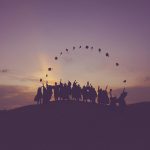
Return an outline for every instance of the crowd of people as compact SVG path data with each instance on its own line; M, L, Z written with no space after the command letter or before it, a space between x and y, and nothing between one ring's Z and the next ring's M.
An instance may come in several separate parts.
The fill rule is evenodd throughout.
M96 90L88 81L87 84L82 87L78 83L76 80L73 83L73 85L69 80L68 83L62 83L61 80L59 84L58 85L56 81L55 84L56 85L48 85L48 83L47 82L45 86L43 83L43 86L38 88L37 93L34 100L35 102L36 100L37 104L48 104L52 99L53 96L55 101L70 100L93 103L95 103L106 106L109 105L113 107L120 106L120 108L124 109L126 105L125 100L126 95L127 97L127 92L125 92L125 88L124 87L123 91L118 98L112 96L112 90L111 88L109 92L107 91L108 87L108 85L104 90L101 88L99 86L97 92Z

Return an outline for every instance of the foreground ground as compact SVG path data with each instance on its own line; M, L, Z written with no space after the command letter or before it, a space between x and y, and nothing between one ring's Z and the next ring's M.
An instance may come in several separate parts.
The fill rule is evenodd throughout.
M8 111L0 111L0 150L66 150L143 150L150 149L150 103L142 103L128 106L127 110L123 113L111 111L111 110L92 104L87 104L71 102L54 102L46 106L28 106Z

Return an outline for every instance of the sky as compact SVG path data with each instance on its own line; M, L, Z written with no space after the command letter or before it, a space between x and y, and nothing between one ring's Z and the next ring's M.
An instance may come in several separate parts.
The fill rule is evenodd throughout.
M45 75L48 74L48 78L49 84L54 84L55 81L59 82L60 78L64 82L77 80L82 86L89 80L96 88L99 84L103 88L107 85L111 88L113 88L117 95L119 90L120 90L125 86L129 93L127 99L128 103L142 102L150 100L150 67L149 63L150 51L150 11L149 7L150 3L148 0L25 0L1 0L0 3L0 85L0 109L7 108L13 108L15 107L33 103L33 99L37 89L41 85L39 81L40 78L46 80ZM86 45L95 47L93 50L85 50ZM106 51L111 55L108 59L105 55ZM46 70L50 67L54 68L50 73ZM120 63L119 67L114 66L116 62ZM97 52L99 48L103 49L101 53ZM127 80L127 84L123 84L123 80ZM73 45L77 48L73 52ZM67 47L69 52L64 52ZM58 60L53 59L58 55ZM60 58L60 52L64 53ZM78 49L81 44L82 48Z

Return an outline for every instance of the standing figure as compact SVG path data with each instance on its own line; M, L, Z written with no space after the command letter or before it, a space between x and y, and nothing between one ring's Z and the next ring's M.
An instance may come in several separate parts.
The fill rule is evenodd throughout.
M86 87L86 99L87 97L86 101L87 103L89 99L90 101L91 96L90 95L91 88L90 87L89 81L88 80Z
M114 97L112 94L112 90L111 88L109 93L110 97L110 106L111 110L115 110L117 106L116 104L117 102L117 97Z
M79 102L81 98L81 88L79 84L78 84L76 88L76 100Z
M76 100L76 94L77 84L76 79L73 83L72 92L72 99L75 100Z
M63 87L63 100L68 100L69 95L68 90L68 89L66 82Z
M102 91L102 95L101 104L103 104L105 106L109 104L109 99L107 91L107 86L106 89Z
M68 92L68 100L72 99L71 98L72 91L71 84L71 83L72 82L68 81L68 86L67 84Z
M125 98L126 97L128 93L124 91L126 90L125 89L124 87L123 91L118 99L119 107L121 111L124 111L125 107L126 107Z
M63 84L60 79L59 90L59 99L62 100L63 100Z
M59 97L59 84L58 86L56 81L55 84L53 88L54 90L54 97L55 101L57 101Z
M95 104L96 102L96 100L97 94L95 89L92 85L91 87L91 91L90 89L91 93L90 91L91 97L92 98L90 98L92 103Z
M87 97L86 94L87 96L86 91L86 86L83 86L82 91L83 102L87 102Z
M37 93L34 99L35 102L36 100L37 104L42 104L42 99L43 95L42 94L42 90L41 92L42 88L40 86L37 91Z
M46 88L43 84L43 104L47 104L48 102L48 93Z
M102 88L101 90L100 86L98 86L98 104L99 104L103 103L101 102L102 98Z
M48 83L46 84L47 96L47 102L48 104L51 100L53 93L53 89L52 91L53 87L52 85L48 85Z

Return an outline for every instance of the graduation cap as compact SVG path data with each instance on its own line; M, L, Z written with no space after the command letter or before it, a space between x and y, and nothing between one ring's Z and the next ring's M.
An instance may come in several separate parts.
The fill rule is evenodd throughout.
M82 46L78 47L81 48L81 47Z
M57 56L53 59L58 60L58 57Z
M46 77L48 77L48 74L46 74Z
M48 71L52 71L52 70L51 66L49 69L48 67Z
M123 83L126 83L128 81L124 80Z
M73 50L75 50L75 46L73 46Z
M60 56L64 53L60 52Z
M109 53L106 53L106 57L109 57Z
M70 50L66 49L66 53L67 52Z
M98 51L101 52L101 49L99 47Z
M119 66L119 63L116 63L116 66Z
M3 73L7 73L9 71L6 69L2 69L1 73L2 72Z
M95 47L91 47L91 50L95 49L93 48Z
M90 47L88 46L84 47L87 49Z
M42 82L42 79L40 79L40 82Z

